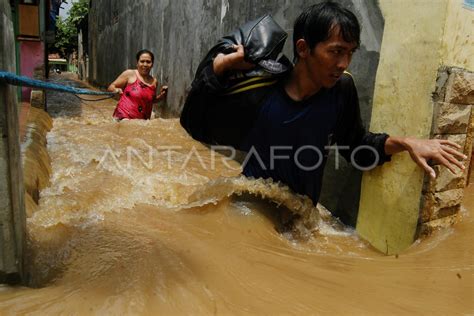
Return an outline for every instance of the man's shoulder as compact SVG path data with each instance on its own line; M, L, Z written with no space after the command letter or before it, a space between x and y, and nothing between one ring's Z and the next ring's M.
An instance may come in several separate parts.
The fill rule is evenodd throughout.
M350 72L344 71L340 78L341 83L345 84L349 84L353 85L354 83L354 78L352 74Z
M356 88L355 82L352 74L348 72L344 72L339 79L338 82L334 88L339 92L343 92L341 93L348 92L353 92Z

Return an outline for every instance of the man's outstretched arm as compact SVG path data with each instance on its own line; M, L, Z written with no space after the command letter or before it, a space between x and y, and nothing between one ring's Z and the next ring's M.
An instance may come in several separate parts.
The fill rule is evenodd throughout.
M409 137L395 137L389 136L385 143L385 153L389 155L404 151L408 151L413 161L425 170L433 178L437 177L434 170L428 163L429 160L445 166L453 173L456 171L455 166L461 169L465 169L465 166L459 161L467 158L464 154L458 151L461 147L449 140L428 139L420 139Z

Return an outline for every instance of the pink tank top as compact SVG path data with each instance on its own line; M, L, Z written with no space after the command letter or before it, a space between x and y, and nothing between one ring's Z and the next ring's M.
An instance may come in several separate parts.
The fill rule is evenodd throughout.
M112 117L119 119L149 119L151 115L153 103L156 93L156 86L151 86L146 84L140 80L137 73L137 78L135 82L126 86L115 110Z

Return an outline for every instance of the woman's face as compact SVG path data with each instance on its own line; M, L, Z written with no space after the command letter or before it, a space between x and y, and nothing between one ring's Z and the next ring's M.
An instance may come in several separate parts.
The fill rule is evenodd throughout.
M147 53L143 53L142 56L141 54L137 63L137 68L140 74L143 75L148 75L150 72L153 65L152 59L150 55Z

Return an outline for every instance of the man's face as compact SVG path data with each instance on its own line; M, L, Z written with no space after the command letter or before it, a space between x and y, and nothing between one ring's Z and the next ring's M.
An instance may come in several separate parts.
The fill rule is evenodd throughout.
M352 59L352 55L358 46L355 42L350 43L345 41L342 36L338 27L336 25L333 29L330 37L326 41L318 43L309 53L305 59L308 75L313 84L319 88L330 88L334 86L339 78L348 67Z

